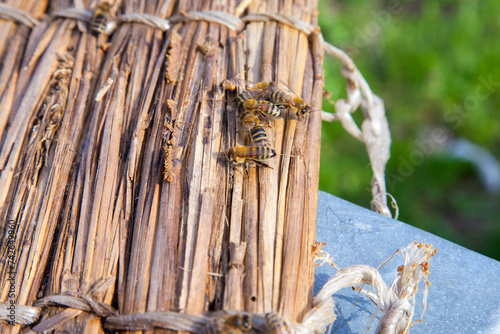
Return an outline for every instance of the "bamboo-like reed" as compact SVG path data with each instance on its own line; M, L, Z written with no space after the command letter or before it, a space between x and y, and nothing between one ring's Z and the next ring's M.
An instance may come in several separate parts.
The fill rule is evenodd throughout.
M223 309L265 313L273 310L298 321L311 306L314 274L311 247L315 237L321 114L313 111L302 121L282 117L270 123L267 134L278 156L270 161L271 168L251 167L248 177L241 167L228 165L225 154L229 147L243 143L232 93L220 88L223 80L246 75L245 80L285 82L318 112L321 108L323 79L321 42L316 34L307 35L297 29L271 20L248 22L242 31L234 31L223 25L203 20L176 20L167 32L142 24L122 22L109 40L104 35L94 38L85 28L87 23L67 18L41 19L48 3L24 0L20 6L42 22L32 29L9 22L1 22L0 51L2 66L0 70L0 181L0 212L4 221L14 220L18 225L15 247L16 276L14 301L20 305L30 305L43 296L73 293L116 308L120 314L166 311L196 314ZM113 13L147 13L164 19L180 13L213 10L234 14L237 2L131 1L113 3ZM73 332L103 332L99 318L72 306L61 311L49 306L36 330L58 329ZM279 12L316 25L316 1L255 1L248 4L247 13ZM6 224L2 226L1 282L8 278ZM9 284L2 284L0 301L8 302ZM95 8L95 3L77 1L76 8ZM47 13L63 9L64 2L54 2ZM162 160L168 150L168 162ZM2 326L2 333L12 330Z

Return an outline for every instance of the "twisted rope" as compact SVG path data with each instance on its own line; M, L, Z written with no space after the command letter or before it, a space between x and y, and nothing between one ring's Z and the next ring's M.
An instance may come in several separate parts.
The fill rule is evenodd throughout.
M95 314L101 317L106 317L117 314L117 311L107 304L94 300L90 297L75 293L66 292L57 295L47 296L35 302L33 306L29 306L17 304L3 303L0 304L0 319L8 322L12 322L23 325L28 325L37 322L41 317L43 308L52 306L63 307L70 309L83 311ZM53 328L54 323L53 318L56 317L61 318L57 313L56 315L45 319L35 327L33 329L41 332ZM9 316L11 308L15 310L15 316L13 320ZM67 317L73 317L80 313L75 313Z
M207 11L191 12L187 13L181 12L180 15L176 15L171 18L171 22L174 23L196 21L205 21L218 24L223 25L230 29L234 31L239 32L243 30L245 26L242 20L235 16L228 13L214 10L215 11Z
M328 121L339 120L348 133L359 140L364 143L367 149L373 172L372 187L372 200L371 205L373 210L388 217L393 217L387 203L387 195L385 177L385 168L390 156L390 148L391 140L389 126L385 113L383 100L372 92L369 85L352 60L344 51L324 41L322 37L322 45L326 53L335 57L343 63L342 74L345 78L347 82L347 98L338 100L335 104L335 114L330 114L322 111L322 119ZM357 110L360 106L364 112L365 118L362 125L362 129L360 129L352 117L352 113Z
M8 323L15 323L23 325L27 325L31 324L35 322L40 318L41 314L41 308L36 307L17 304L5 303L0 303L0 319ZM12 309L14 314L11 314Z
M160 18L160 17L149 14L141 13L135 13L131 14L125 14L117 16L115 20L116 24L129 23L135 23L142 24L158 29L162 31L167 31L170 27L169 21L165 19Z
M0 320L9 321L8 315L9 311L8 306L15 305L15 324L28 325L38 322L42 315L42 308L55 307L65 309L43 320L32 328L35 332L43 332L57 329L63 323L79 315L82 311L90 313L102 318L104 327L110 330L145 330L158 328L198 333L206 326L210 326L214 319L224 322L229 317L236 315L245 315L251 317L252 328L260 332L267 332L266 318L264 314L233 311L225 311L211 312L204 315L194 315L182 313L165 311L161 312L149 312L129 314L120 314L109 305L78 293L67 292L57 295L47 296L35 302L34 306L27 306L15 304L0 303ZM314 334L314 327L309 327L284 319L289 326L294 329L294 333Z
M307 35L311 34L314 30L313 26L306 22L289 15L277 13L262 13L252 14L239 18L249 4L249 1L243 1L235 11L235 15L225 12L213 10L205 11L198 11L186 13L182 12L167 19L164 19L154 15L143 13L122 14L117 16L111 23L117 25L125 23L132 23L143 24L166 32L170 27L170 23L174 23L197 21L205 21L222 25L235 32L241 32L245 27L246 23L253 22L261 22L274 21L296 29ZM5 4L0 3L0 18L19 22L31 28L40 23L27 12ZM77 8L67 8L52 13L49 18L54 19L61 18L72 19L82 21L89 21L92 15L92 11L87 9ZM112 27L111 32L116 27Z
M309 36L315 29L312 25L304 21L290 15L277 13L259 13L257 14L250 14L242 18L242 21L246 23L251 22L262 21L266 22L272 20L296 29Z
M16 21L30 28L31 28L40 23L38 20L33 17L27 12L23 10L13 7L3 3L0 3L0 19Z
M89 21L93 13L89 10L76 8L65 8L67 9L60 10L52 13L50 17L53 19L64 18L77 20L84 21Z

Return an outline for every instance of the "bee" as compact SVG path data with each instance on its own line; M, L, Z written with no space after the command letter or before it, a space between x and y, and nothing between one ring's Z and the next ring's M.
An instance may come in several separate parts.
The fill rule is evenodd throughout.
M274 84L270 84L269 89L268 88L269 93L266 97L271 103L289 108L291 113L296 114L300 118L304 118L306 114L310 112L311 108L307 105L303 99L298 96L286 85L283 82L280 89Z
M248 89L250 90L245 90L236 96L236 101L240 103L240 109L241 107L241 106L245 101L250 100L257 96L260 92L258 90L254 90Z
M245 112L240 115L240 121L239 119L240 128L245 131L249 131L254 127L260 125L261 125L260 121L257 115L252 112Z
M231 334L229 333L242 334L248 331L252 328L252 324L251 317L247 315L241 315L237 314L229 317L225 320L221 317L217 317L209 320L201 330L201 334Z
M259 103L266 99L271 104L288 108L292 114L296 114L300 118L302 118L311 111L311 107L307 105L303 99L298 96L288 85L280 81L279 85L272 82L267 82L251 83L240 80L245 82L248 88L239 94L236 99L242 105L248 100L259 100ZM233 90L236 90L236 84L232 81L226 79L223 83L223 87Z
M268 88L269 90L270 84L266 82L260 82L255 84L247 83L247 90L242 91L238 96L237 94L236 100L242 104L243 103L247 100L254 99L254 98L264 94Z
M248 315L242 315L239 314L231 316L225 321L225 324L234 328L238 328L244 332L246 332L253 328L252 327L252 318Z
M241 103L247 100L263 94L265 90L269 87L269 83L266 82L252 83L242 79L234 78L230 80L226 79L221 82L221 87L228 90L236 91L239 85L243 84L247 86L247 89L243 90L240 94L237 95L236 100Z
M273 334L291 334L291 331L289 327L285 322L283 318L276 313L274 312L270 312L265 315L266 321L266 325L269 331L268 333Z
M257 101L257 100L252 98L246 100L241 103L239 108L240 112L243 111L250 111L259 113L263 117L269 116L270 117L278 117L282 114L282 109L277 105L268 101L262 100Z
M248 176L248 166L252 162L264 167L272 168L262 161L276 156L276 152L271 148L267 146L236 146L229 149L227 153L227 157L228 161L235 165L244 164L246 173Z
M245 131L249 133L252 143L256 146L263 146L267 145L268 140L267 139L267 135L262 124L257 116L254 113L248 112L240 115L240 128Z
M236 91L240 85L245 85L247 86L247 90L252 91L257 94L259 90L261 91L268 88L269 84L269 83L265 82L253 83L236 77L232 79L226 79L221 82L221 88L229 90ZM250 91L248 94L252 94Z
M100 2L93 12L91 20L91 34L97 37L100 34L105 32L107 24L110 19L111 13L111 5L107 2Z
M209 320L208 320L206 324L201 328L201 334L211 334L224 333L225 327L226 327L222 321L218 318L214 318Z
M249 88L238 95L237 99L242 106L245 102L252 105L255 102L246 102L249 100L259 100L260 104L263 100L267 100L269 104L289 108L291 113L296 114L300 119L310 112L310 108L303 99L298 96L289 86L282 82L279 85L272 82L260 82L256 84L246 84ZM251 108L251 106L247 105L247 109Z
M268 142L267 134L266 133L262 125L257 125L253 127L252 127L249 132L251 140L255 146L259 147L260 146L266 146Z

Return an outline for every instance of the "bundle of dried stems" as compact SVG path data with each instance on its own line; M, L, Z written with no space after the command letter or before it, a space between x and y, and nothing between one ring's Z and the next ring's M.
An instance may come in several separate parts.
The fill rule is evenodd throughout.
M9 224L3 224L0 269L2 284L0 302L28 306L45 296L37 305L45 309L35 331L54 329L85 333L103 332L100 316L167 311L196 315L211 310L239 310L263 314L275 310L290 319L300 320L311 306L314 266L311 246L315 238L321 119L321 106L323 81L321 37L315 30L309 34L268 17L242 24L243 31L233 31L225 25L189 13L213 10L231 14L279 13L316 25L317 1L244 1L238 5L233 1L113 1L111 15L146 13L162 19L178 15L167 30L123 18L111 37L90 35L84 9L96 8L96 1L75 1L75 9L53 17L49 15L68 8L68 2L23 0L14 5L41 21L32 28L15 21L1 21L0 52L0 213L3 221L15 223L15 239L9 239ZM222 80L245 75L247 80L285 82L314 109L303 121L285 117L274 120L266 132L278 156L268 162L272 168L251 168L248 177L241 168L229 166L223 153L242 141L234 98L220 87ZM119 318L114 328L125 327L135 320ZM3 284L13 274L13 284ZM13 330L2 326L2 334ZM147 323L155 327L154 316Z

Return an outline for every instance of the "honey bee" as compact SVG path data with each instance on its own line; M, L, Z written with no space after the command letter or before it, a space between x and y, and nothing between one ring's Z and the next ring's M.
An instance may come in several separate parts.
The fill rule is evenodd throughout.
M274 84L270 84L268 89L269 93L266 97L271 103L289 108L291 113L296 114L300 118L304 118L306 114L310 112L310 107L306 104L304 100L298 96L286 85L283 82L280 89Z
M276 156L276 152L271 148L267 146L240 146L240 145L229 149L227 153L227 159L234 165L244 164L246 173L248 176L248 166L252 162L264 167L272 167L261 161Z
M268 333L273 334L291 334L291 331L289 327L285 322L281 316L274 312L270 312L265 315L266 321L266 325L269 331Z
M97 37L100 34L105 32L107 24L110 19L111 13L111 5L106 2L100 2L93 12L91 20L91 34Z
M237 314L229 317L225 320L221 317L217 317L209 320L201 330L201 334L242 334L248 331L252 328L252 323L251 318L247 315L241 315Z
M266 146L268 142L267 134L266 133L262 125L257 125L253 127L249 130L250 137L254 145L258 147L261 146Z
M236 100L242 104L243 103L247 100L254 99L254 98L264 94L267 89L269 89L270 85L269 83L265 82L261 82L254 84L247 82L247 89L243 91L238 95L237 94Z
M267 145L267 135L258 117L253 113L248 112L243 114L240 118L240 128L243 130L248 132L251 140L255 146L263 146Z
M240 94L237 95L236 100L241 103L247 100L263 94L264 90L269 87L269 83L265 82L254 83L241 79L234 78L231 80L226 79L221 82L221 87L228 90L236 91L241 84L245 85L247 88L243 90Z
M277 105L268 101L262 100L258 101L252 98L246 100L241 103L239 108L240 112L243 111L250 111L259 113L261 116L278 117L281 115L282 109Z
M213 334L224 333L226 327L222 321L218 318L214 318L207 321L207 322L202 328L200 333L203 334Z
M265 100L272 105L281 106L290 109L290 113L297 115L298 118L302 118L310 112L311 108L307 105L303 99L298 96L288 85L280 81L279 85L272 82L260 82L255 84L240 80L246 83L247 89L240 93L236 98L241 107L247 100L259 100L259 103ZM226 89L236 90L236 84L229 80L224 80L223 85Z
M250 316L248 315L242 315L239 314L231 316L225 321L225 324L230 326L234 328L238 328L244 332L246 332L252 329L252 320Z
M252 99L258 95L260 93L259 90L254 90L248 89L250 90L245 90L241 92L241 93L237 95L236 100L240 103L240 107L245 101Z
M232 79L226 79L221 82L221 87L224 89L235 91L237 90L239 86L244 85L247 87L247 90L254 91L262 90L268 88L269 84L270 83L264 82L254 83L243 79L237 78L239 75Z
M259 118L252 112L246 112L240 115L240 128L245 131L249 131L254 127L260 125L261 125Z
M310 108L303 99L298 96L289 86L282 82L279 85L272 82L260 82L256 84L246 84L249 88L238 95L237 99L242 105L245 103L249 104L254 102L245 102L253 99L255 100L259 99L259 103L266 99L270 104L287 108L289 108L291 113L296 114L299 118L303 118L306 114L310 112ZM250 109L250 106L246 106L247 109Z

